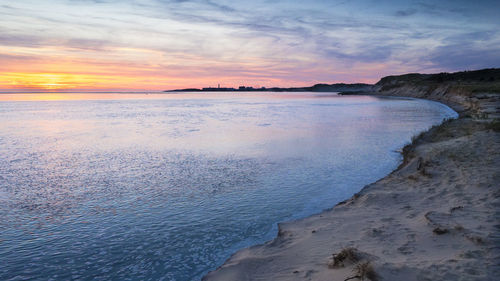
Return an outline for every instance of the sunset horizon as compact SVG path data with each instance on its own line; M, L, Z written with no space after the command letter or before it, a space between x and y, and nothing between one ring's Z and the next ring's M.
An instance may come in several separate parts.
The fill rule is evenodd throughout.
M352 2L329 2L317 1L307 4L287 2L263 3L258 2L246 3L223 1L146 1L142 3L131 1L79 1L59 0L47 5L37 1L22 0L0 6L2 34L0 38L0 91L158 91L183 88L197 88L221 85L228 87L247 85L258 87L299 87L322 83L374 83L386 75L422 72L429 73L450 72L499 66L499 51L500 37L495 18L498 4L478 5L465 2L393 2L377 3L368 1Z

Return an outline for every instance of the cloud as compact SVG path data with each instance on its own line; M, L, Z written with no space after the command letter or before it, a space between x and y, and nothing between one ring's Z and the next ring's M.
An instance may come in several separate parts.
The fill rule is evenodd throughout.
M16 55L4 54L0 53L0 61L1 61L6 64L10 62L21 61L34 61L38 59L39 58L35 56L23 55Z
M417 13L417 10L412 8L404 10L400 10L396 11L395 15L399 17L405 17L413 15Z
M16 34L0 34L0 44L1 46L34 47L40 46L44 40L44 38L39 36L28 35Z
M496 67L500 67L500 49L496 47L490 48L484 48L482 49L468 43L456 44L448 45L437 48L429 54L428 60L433 64L441 68L453 71L458 70L468 70L485 68Z
M62 38L44 37L40 35L22 35L4 34L0 34L0 46L23 47L35 48L44 47L64 47L73 49L90 50L103 50L107 47L112 45L112 42L98 39L94 40L93 39L71 38Z
M178 78L177 72L194 80L197 76L214 78L214 74L223 77L246 76L252 80L275 81L273 77L292 83L306 82L314 77L335 78L375 77L387 69L411 72L422 70L460 70L468 64L477 68L486 67L498 62L497 56L500 43L497 18L486 6L478 8L468 1L448 1L436 4L432 1L395 1L376 3L370 0L348 1L278 1L260 0L250 1L228 0L146 0L141 2L130 0L55 0L48 4L35 1L19 0L0 7L0 50L10 49L13 56L17 56L17 67L31 68L28 63L22 64L22 56L33 56L48 59L58 55L70 61L88 61L98 65L106 65L124 72L149 74L154 71ZM13 57L8 63L15 63ZM344 71L352 71L351 76Z
M378 46L372 46L366 47L359 51L348 53L348 50L342 51L344 50L326 50L327 55L334 58L352 62L383 62L388 60L396 47L396 45L382 45Z

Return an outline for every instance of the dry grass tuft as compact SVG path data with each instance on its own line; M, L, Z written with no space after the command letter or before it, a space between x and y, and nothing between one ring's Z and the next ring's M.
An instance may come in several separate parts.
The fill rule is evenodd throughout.
M448 233L449 231L448 229L439 227L437 227L433 230L433 234L434 233L438 235L442 235Z
M495 120L487 124L486 128L489 130L492 130L496 132L500 132L500 122L499 120Z
M473 235L466 235L466 238L472 242L478 245L481 245L485 243L484 239L482 237Z
M364 263L360 263L355 266L354 271L360 280L367 280L376 281L377 279L377 275L371 263L369 262L362 262Z
M377 281L378 277L371 263L367 261L366 262L360 263L359 263L354 267L353 271L355 275L347 278L343 281L353 280L351 279L356 279L364 281L364 280Z
M351 264L355 264L352 271L353 271L354 275L345 279L345 281L354 279L363 280L377 281L378 277L372 265L369 261L363 260L363 256L358 252L356 248L350 247L342 249L339 253L332 255L332 259L329 264L328 263L329 268L337 268L344 267Z
M332 259L329 264L328 263L329 268L335 268L344 267L346 263L354 263L358 261L359 261L359 256L355 248L349 247L350 248L345 248L340 251L339 253L335 254L333 254Z

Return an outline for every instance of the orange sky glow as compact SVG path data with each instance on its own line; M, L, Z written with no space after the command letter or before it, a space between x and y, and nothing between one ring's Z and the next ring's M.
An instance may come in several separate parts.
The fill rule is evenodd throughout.
M414 72L435 72L498 67L500 36L496 10L488 5L471 4L465 1L436 4L430 1L425 5L400 1L392 1L381 3L370 1L280 1L228 1L224 0L202 1L171 1L149 0L146 4L135 1L84 1L54 0L48 4L43 1L19 0L0 6L0 92L45 91L156 91L185 88L253 86L258 87L295 87L310 86L317 83L376 83L382 76ZM445 9L451 5L456 5L458 9Z
M220 85L230 87L236 87L243 85L259 87L288 86L306 86L322 82L344 82L333 78L327 81L314 79L318 72L323 71L313 66L302 71L302 75L312 78L307 81L286 77L288 70L284 69L278 64L274 64L254 58L245 58L236 65L237 71L233 72L223 70L235 68L232 63L221 61L212 61L205 59L187 56L165 58L165 56L148 50L121 49L109 50L110 55L105 57L94 52L78 56L65 49L24 49L17 50L16 56L9 55L9 59L0 67L0 89L5 89L35 91L61 91L82 90L86 91L105 90L158 90L156 91L181 88L197 88ZM376 82L376 78L366 77L353 77L352 81L369 83ZM385 68L383 64L360 66L370 71L377 71Z

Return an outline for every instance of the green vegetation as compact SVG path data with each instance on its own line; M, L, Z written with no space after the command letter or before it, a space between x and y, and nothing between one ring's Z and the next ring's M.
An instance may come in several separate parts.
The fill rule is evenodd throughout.
M388 91L406 85L413 85L426 87L429 93L441 86L445 86L450 88L450 90L459 91L465 94L482 93L500 93L500 68L493 68L474 71L465 71L452 73L426 74L419 74L415 73L396 76L388 76L381 79L376 85L380 86L381 91Z
M496 82L478 82L470 83L464 82L456 83L458 84L452 86L452 89L471 93L500 93L500 81Z
M376 85L381 85L388 84L396 82L433 82L437 83L450 82L458 82L469 83L474 82L491 83L500 82L500 68L490 68L492 69L487 69L472 71L466 71L451 73L444 72L436 74L422 74L414 73L396 76L388 76L381 79Z

